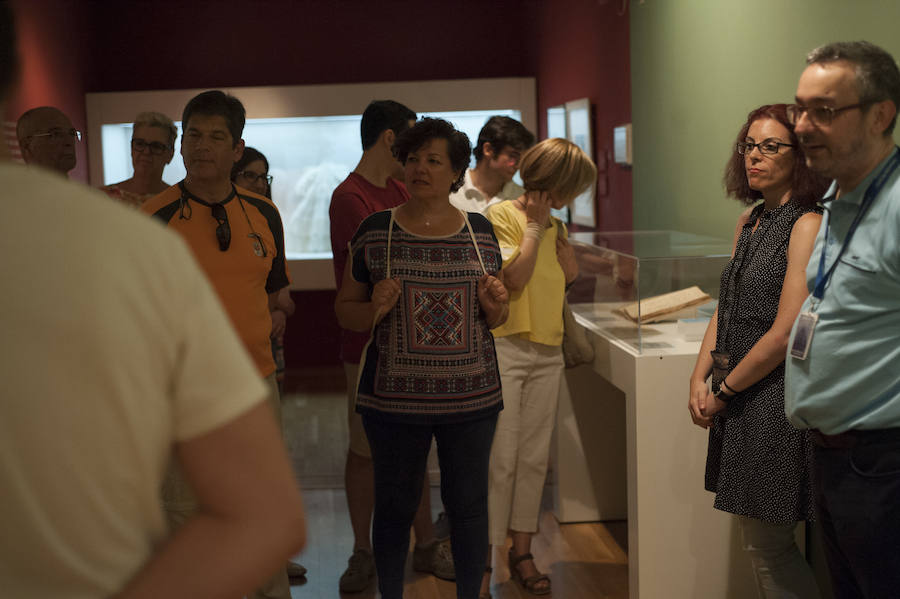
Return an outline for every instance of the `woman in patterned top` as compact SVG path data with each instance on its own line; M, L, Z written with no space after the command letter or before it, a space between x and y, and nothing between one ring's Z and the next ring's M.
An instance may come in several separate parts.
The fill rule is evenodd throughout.
M502 251L504 280L510 292L510 315L505 324L494 330L499 365L504 392L504 411L499 418L491 455L489 487L490 544L502 547L509 532L513 540L508 556L511 576L531 593L541 595L550 593L550 579L537 570L530 549L533 534L537 531L541 497L546 477L550 440L554 426L560 379L564 365L561 348L563 333L563 305L566 287L574 281L578 272L573 250L567 240L567 232L561 221L550 216L550 208L559 209L569 204L596 181L597 170L588 156L574 144L564 139L555 138L542 141L524 153L520 162L520 175L527 193L518 198L496 204L489 209L488 216L494 227ZM491 565L489 561L482 585L482 597L489 597Z
M816 203L826 187L806 166L805 159L783 104L763 106L751 112L741 129L725 175L726 189L731 196L750 206L738 219L732 259L722 272L718 310L710 322L691 378L689 408L694 423L710 430L705 489L715 493L714 508L736 514L742 529L743 545L752 562L761 597L819 598L819 591L811 571L793 540L796 522L812 519L813 510L808 468L810 447L807 432L793 429L784 414L784 363L790 331L807 294L806 269L821 219ZM712 374L712 392L705 381Z
M171 119L165 115L157 112L144 112L137 116L134 123L131 144L131 154L133 166L133 176L126 180L100 188L110 196L136 208L140 207L146 200L160 193L170 187L162 179L162 174L165 167L173 158L177 130Z
M373 546L380 591L385 599L402 598L404 569L409 543L409 530L418 507L432 437L436 438L441 472L441 494L451 525L451 542L459 598L474 599L478 594L487 549L487 481L488 459L498 413L502 407L500 383L491 328L506 321L509 295L496 277L501 263L500 252L490 224L481 214L461 212L449 203L449 194L461 186L470 150L468 138L444 120L426 118L400 135L394 147L411 197L408 202L392 210L375 213L362 222L353 238L343 283L336 301L336 312L342 329L373 332L364 352L357 390L357 404L372 451L375 479Z

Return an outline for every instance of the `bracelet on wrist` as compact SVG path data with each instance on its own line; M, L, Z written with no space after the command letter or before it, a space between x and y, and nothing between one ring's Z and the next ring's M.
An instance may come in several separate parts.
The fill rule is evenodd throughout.
M526 229L524 235L525 238L534 238L537 242L541 240L547 228L535 222L528 222L526 225Z

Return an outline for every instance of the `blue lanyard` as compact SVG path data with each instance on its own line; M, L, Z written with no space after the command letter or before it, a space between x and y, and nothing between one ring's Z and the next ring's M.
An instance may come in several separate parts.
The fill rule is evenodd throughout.
M813 296L816 300L820 301L824 298L825 289L841 257L848 246L854 234L864 215L882 189L888 179L900 163L900 153L895 145L892 157L875 178L865 192L863 200L849 229L837 256L829 269L825 273L825 266L830 216L826 224L824 238Z

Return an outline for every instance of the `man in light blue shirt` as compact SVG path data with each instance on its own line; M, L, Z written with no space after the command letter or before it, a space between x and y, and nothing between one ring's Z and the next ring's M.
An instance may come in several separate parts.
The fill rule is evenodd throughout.
M792 334L786 364L785 413L795 427L811 429L815 441L813 489L835 593L838 597L893 597L900 593L900 243L900 154L892 139L900 97L900 71L890 54L867 42L826 44L810 53L789 113L811 169L835 180L823 201L826 211L807 270L808 285L812 293L804 304Z

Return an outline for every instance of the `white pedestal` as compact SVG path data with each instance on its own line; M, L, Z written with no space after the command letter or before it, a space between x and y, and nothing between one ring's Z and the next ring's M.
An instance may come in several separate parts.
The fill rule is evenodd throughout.
M594 371L590 364L565 370L560 389L557 424L551 449L555 517L561 523L623 520L627 519L625 416L625 394Z
M561 522L621 519L622 475L622 425L624 429L624 456L627 496L629 591L630 599L754 599L756 592L749 560L740 547L740 536L734 516L712 509L713 495L703 489L708 433L692 424L687 408L689 380L700 344L677 339L674 324L648 325L655 333L652 342L667 346L640 352L586 320L579 320L591 329L596 355L593 366L570 370L561 395L557 437L552 456L556 481L556 512ZM607 456L594 455L602 450Z

